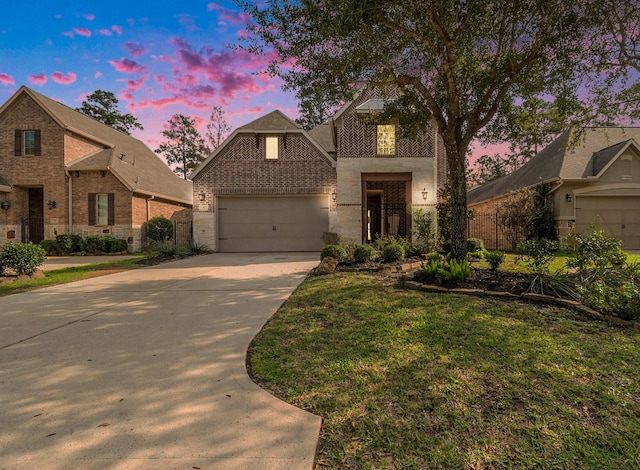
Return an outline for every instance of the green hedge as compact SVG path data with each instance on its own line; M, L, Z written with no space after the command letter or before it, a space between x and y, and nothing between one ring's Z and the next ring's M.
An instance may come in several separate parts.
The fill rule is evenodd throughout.
M38 245L30 243L9 243L0 249L0 273L4 273L7 270L12 270L18 275L30 275L34 273L38 267L42 265L46 258L46 253L44 249Z

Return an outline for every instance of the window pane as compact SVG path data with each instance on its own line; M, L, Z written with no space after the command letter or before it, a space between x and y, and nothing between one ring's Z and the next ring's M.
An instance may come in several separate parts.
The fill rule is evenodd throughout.
M35 131L24 131L24 155L35 155Z
M266 159L278 159L278 137L266 137L265 141L266 143L265 147L267 152L265 153Z
M395 125L377 125L377 153L385 155L395 155Z
M100 225L104 226L108 225L108 194L96 194L96 225Z

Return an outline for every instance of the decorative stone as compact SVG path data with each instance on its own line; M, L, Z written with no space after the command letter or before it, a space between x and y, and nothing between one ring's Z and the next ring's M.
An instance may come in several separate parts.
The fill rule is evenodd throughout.
M325 275L333 273L336 269L339 262L337 259L330 257L325 257L322 261L319 266L314 269L314 275Z
M426 284L421 286L421 291L440 293L450 293L449 289L439 286Z
M547 295L531 293L526 293L521 296L523 299L541 303L554 303L556 299L556 297L551 296Z
M484 295L484 291L480 289L466 288L457 288L449 290L452 293L469 295L480 296Z
M418 282L405 279L404 282L404 286L406 289L417 290L421 290L423 286L422 284Z
M511 292L493 291L487 291L489 290L485 291L485 295L493 297L501 298L505 299L514 300L518 299L521 297L519 295L510 293Z

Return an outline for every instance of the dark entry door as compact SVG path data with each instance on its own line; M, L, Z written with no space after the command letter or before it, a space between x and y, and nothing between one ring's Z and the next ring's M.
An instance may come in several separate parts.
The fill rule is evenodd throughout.
M23 233L23 241L35 243L40 243L44 238L44 197L43 188L29 188L28 192L29 204L29 215L28 219L24 220L22 225Z

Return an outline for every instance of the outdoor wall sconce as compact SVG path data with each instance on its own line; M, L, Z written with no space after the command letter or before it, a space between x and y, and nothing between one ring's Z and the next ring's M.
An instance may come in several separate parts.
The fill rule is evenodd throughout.
M331 199L334 201L336 201L337 197L337 195L335 191L331 193Z
M566 201L568 202L572 202L573 198L573 196L571 194L567 193L565 197L566 197Z
M421 192L423 200L425 200L426 202L428 195L428 191L424 190Z
M205 201L206 197L206 193L205 195L204 191L201 191L199 194L199 200L201 201Z
M56 208L57 204L58 203L54 200L49 200L47 203L49 210L54 209Z
M10 205L11 204L7 201L0 201L0 208L1 208L6 211L7 210L9 209Z

